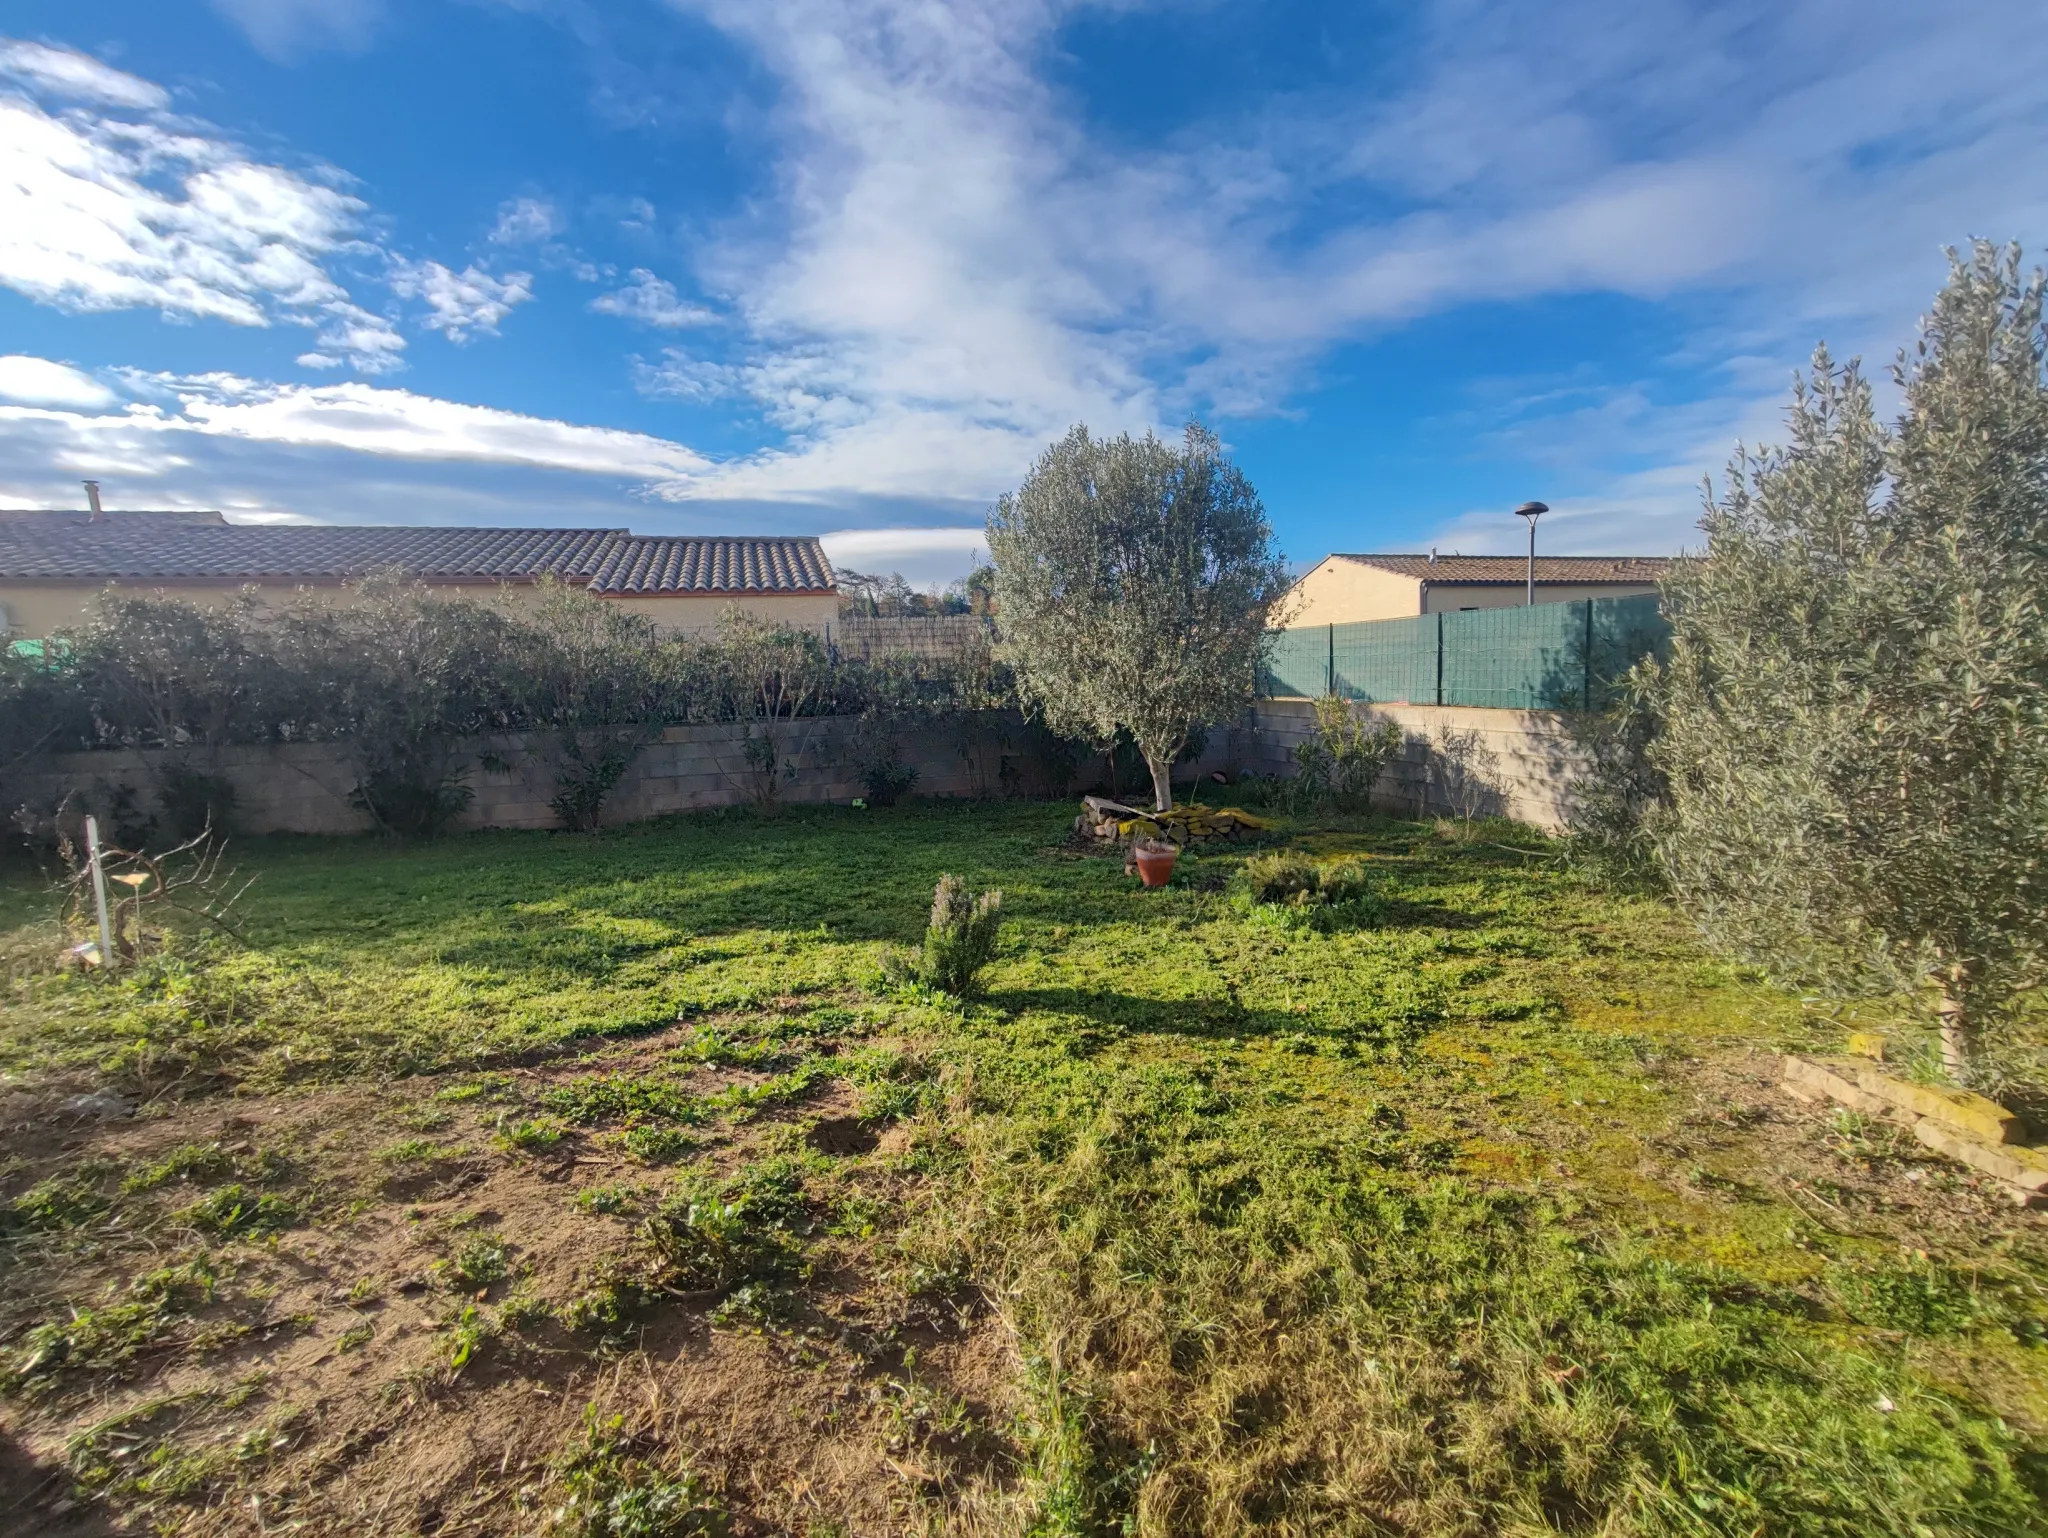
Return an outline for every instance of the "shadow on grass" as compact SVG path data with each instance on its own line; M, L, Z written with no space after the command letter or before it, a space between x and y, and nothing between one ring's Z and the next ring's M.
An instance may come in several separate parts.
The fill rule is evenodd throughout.
M1300 1015L1289 1012L1245 1009L1226 998L1157 999L1096 989L1051 987L991 990L986 1002L1015 1014L1042 1013L1078 1018L1118 1031L1192 1036L1235 1037L1300 1033L1314 1029Z
M94 1503L73 1503L71 1478L65 1466L37 1461L15 1437L0 1430L0 1530L16 1538L114 1538L118 1530L109 1522L102 1507Z

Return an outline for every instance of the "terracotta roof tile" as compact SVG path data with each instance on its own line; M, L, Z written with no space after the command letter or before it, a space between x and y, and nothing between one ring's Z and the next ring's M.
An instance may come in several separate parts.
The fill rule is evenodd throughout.
M0 518L0 579L85 582L217 581L334 582L393 566L429 582L530 581L545 575L586 582L597 592L649 594L831 591L835 578L815 538L706 538L635 536L624 530L434 527L140 523L119 515L97 524L59 513L48 518Z
M1437 556L1434 561L1426 554L1339 554L1332 558L1361 563L1404 576L1442 582L1520 584L1527 580L1527 556ZM1659 581L1672 565L1672 558L1644 556L1537 556L1535 577L1538 583L1649 583Z

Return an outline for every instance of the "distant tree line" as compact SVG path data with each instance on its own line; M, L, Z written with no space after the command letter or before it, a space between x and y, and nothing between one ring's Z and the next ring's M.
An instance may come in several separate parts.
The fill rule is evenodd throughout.
M984 564L936 593L915 589L899 571L882 576L840 567L835 569L842 618L907 618L990 614L994 577L994 566Z

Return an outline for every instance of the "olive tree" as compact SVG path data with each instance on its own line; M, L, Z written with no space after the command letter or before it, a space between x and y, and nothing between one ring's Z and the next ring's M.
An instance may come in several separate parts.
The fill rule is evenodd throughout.
M1914 349L1894 369L1904 406L1894 426L1881 425L1865 378L1819 351L1789 410L1790 445L1735 460L1724 495L1708 497L1704 556L1681 564L1665 595L1675 634L1668 666L1647 669L1648 703L1661 723L1651 754L1670 786L1651 833L1675 891L1713 939L1795 981L1917 990L1939 1022L1945 1067L1958 1079L1984 1075L1986 1035L2019 996L2048 978L2048 621L2048 392L2044 392L2043 277L2022 278L2017 251L1983 245L1957 260Z
M1251 699L1271 612L1285 589L1284 569L1260 500L1247 478L1223 454L1214 434L1192 424L1178 448L1151 435L1098 440L1079 426L1045 452L1017 491L999 499L986 526L995 569L994 599L1002 646L1027 700L1056 731L1105 743L1125 728L1150 767L1157 810L1171 807L1170 767L1196 725L1236 715Z

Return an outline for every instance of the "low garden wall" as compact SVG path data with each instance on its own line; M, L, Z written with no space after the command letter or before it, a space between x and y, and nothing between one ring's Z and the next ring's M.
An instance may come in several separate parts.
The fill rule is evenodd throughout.
M1582 760L1557 712L1386 704L1373 709L1402 726L1409 742L1381 782L1376 798L1387 810L1412 815L1455 812L1457 773L1477 773L1476 805L1554 831L1564 826L1573 776ZM348 803L356 774L337 744L305 743L222 748L185 762L230 780L236 791L235 826L244 833L354 833L370 830L370 819ZM759 780L745 758L747 723L672 726L640 754L606 804L605 819L613 823L746 803ZM1021 734L1016 716L992 711L971 730L932 728L907 735L902 760L918 770L916 795L984 797L1014 788L1056 796L1074 787L1031 783L1031 767L1009 751ZM475 794L457 827L548 828L558 823L549 801L555 790L546 761L523 733L473 742L469 786ZM1214 731L1195 772L1252 770L1273 777L1292 773L1294 747L1314 731L1313 707L1308 701L1266 700L1237 728ZM779 734L797 769L778 783L779 799L793 803L844 802L862 794L848 743L854 719L828 717L783 724ZM55 756L26 786L31 801L48 807L74 788L98 806L125 787L144 811L153 806L152 771L168 755L151 751L104 751ZM1445 735L1462 733L1477 741L1476 767L1460 772L1441 750ZM1099 759L1083 765L1081 781L1093 784Z
M357 833L371 830L370 817L348 803L357 776L341 748L331 742L226 747L185 761L228 780L236 787L234 826L243 833ZM640 754L605 804L605 821L614 823L748 802L759 779L745 758L746 723L672 726ZM475 795L456 827L548 828L556 826L551 771L526 734L508 734L475 741L467 784ZM777 783L779 798L791 803L847 801L862 794L846 744L855 720L828 716L783 724L778 736L797 770ZM969 738L954 730L914 733L903 742L903 761L918 770L917 794L963 797L992 794L1000 789L1000 721L996 731ZM31 800L49 806L74 788L100 806L125 787L143 810L153 805L152 770L169 755L159 751L102 751L55 756L27 785Z
M1461 777L1469 776L1472 803L1485 815L1504 815L1552 832L1563 831L1572 805L1571 784L1586 768L1587 758L1570 733L1567 714L1556 711L1376 703L1370 711L1400 725L1408 741L1375 790L1375 802L1390 812L1413 816L1457 813ZM1215 733L1201 767L1227 768L1234 753L1239 767L1280 776L1292 773L1294 747L1315 734L1314 707L1308 700L1266 699L1254 707L1251 729ZM1446 739L1469 738L1472 746L1462 762L1445 749Z

